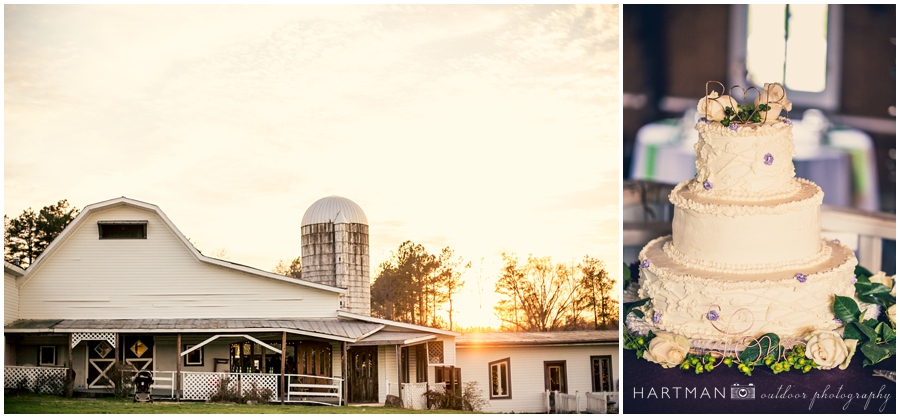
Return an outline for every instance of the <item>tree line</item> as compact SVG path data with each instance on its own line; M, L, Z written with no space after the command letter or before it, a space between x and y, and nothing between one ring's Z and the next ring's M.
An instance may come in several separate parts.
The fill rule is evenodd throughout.
M421 245L406 240L392 253L390 258L379 265L380 270L371 286L371 310L373 316L391 320L432 327L449 329L453 329L453 306L454 298L462 289L464 283L461 277L464 271L471 267L471 263L466 263L448 247L443 248L439 254L431 254Z
M580 264L553 263L551 258L529 256L521 262L516 255L503 254L503 265L494 290L504 297L494 308L496 315L501 321L501 329L513 331L557 331L561 330L614 329L618 324L618 299L615 294L615 281L610 277L601 260L586 255Z
M504 298L494 307L495 314L501 321L501 330L524 331L540 331L613 329L618 327L618 299L615 293L615 281L609 275L602 260L587 256L578 265L554 264L549 257L529 257L521 263L515 255L503 254L503 264L494 290ZM422 245L407 241L394 250L389 259L381 263L371 289L372 316L438 328L455 329L453 319L453 301L464 285L462 274L472 266L454 254L449 247L443 249L440 254L431 254Z
M555 263L548 257L529 256L522 261L514 254L502 254L502 263L494 289L502 298L494 307L495 316L501 320L501 330L520 331L543 331L605 329L618 328L619 304L615 291L615 283L601 260L586 255L578 264ZM371 316L407 323L445 329L459 329L453 318L455 302L465 283L462 276L473 266L448 247L433 255L420 244L405 240L386 260L379 264L378 271L371 285ZM23 267L29 267L80 211L64 200L35 212L30 207L15 218L4 217L4 260ZM301 256L289 261L279 261L274 273L301 279Z

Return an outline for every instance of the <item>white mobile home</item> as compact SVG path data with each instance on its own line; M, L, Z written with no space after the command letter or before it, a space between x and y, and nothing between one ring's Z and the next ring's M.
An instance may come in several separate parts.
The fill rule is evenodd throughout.
M550 394L557 393L568 394L574 405L567 411L584 411L588 409L588 393L596 394L618 392L618 330L604 331L535 332L497 332L464 334L456 339L457 364L462 371L462 381L477 381L479 388L490 402L484 411L497 413L524 412L544 412L553 407Z

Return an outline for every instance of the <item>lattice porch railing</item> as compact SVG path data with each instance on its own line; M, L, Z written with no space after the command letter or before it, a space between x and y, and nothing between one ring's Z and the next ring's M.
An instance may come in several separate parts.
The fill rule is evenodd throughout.
M4 388L17 388L26 389L38 393L62 395L64 386L66 369L57 367L37 367L15 366L4 366Z
M424 395L428 388L428 384L424 382L420 383L402 383L401 386L402 399L404 403L405 408L419 410L423 410L427 408L427 401Z
M271 401L277 400L279 374L239 373L206 372L182 372L182 398L188 400L208 400L219 388L223 381L227 378L228 390L239 390L242 395L248 393L254 386L258 389L266 388L272 391Z

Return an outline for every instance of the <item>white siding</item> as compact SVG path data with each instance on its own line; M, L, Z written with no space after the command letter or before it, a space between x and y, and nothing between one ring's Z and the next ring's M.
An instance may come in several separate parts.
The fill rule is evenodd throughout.
M19 291L16 285L16 278L12 275L8 274L4 274L4 324L8 324L18 319Z
M390 382L390 394L399 396L399 389L398 368L396 349L396 345L388 345L384 346L378 346L378 380L379 402L383 404L388 393L387 382Z
M19 293L19 317L30 319L67 319L213 318L334 317L339 306L338 294L245 273L199 261L156 213L127 206L119 206L96 212L87 217L58 249L40 264ZM148 220L148 239L99 239L97 224L98 220Z
M613 376L619 376L618 367L618 347L614 345L594 346L556 346L506 347L457 347L457 366L461 368L462 382L477 381L484 399L489 401L489 405L483 411L495 413L520 412L543 412L543 404L541 394L544 390L544 361L566 360L568 394L573 394L578 390L579 396L580 410L584 410L586 405L583 394L591 391L591 371L590 356L612 355ZM511 398L490 400L489 371L488 363L510 357L511 387Z
M332 377L342 377L342 365L341 361L342 357L342 350L340 342L331 342L332 350Z

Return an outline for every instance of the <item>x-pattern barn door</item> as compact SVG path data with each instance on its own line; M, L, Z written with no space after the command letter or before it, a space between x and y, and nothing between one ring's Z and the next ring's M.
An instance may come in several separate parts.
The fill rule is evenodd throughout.
M102 388L108 388L112 387L108 374L115 362L114 349L110 343L104 340L98 341L87 341L88 355L87 385L89 389Z

